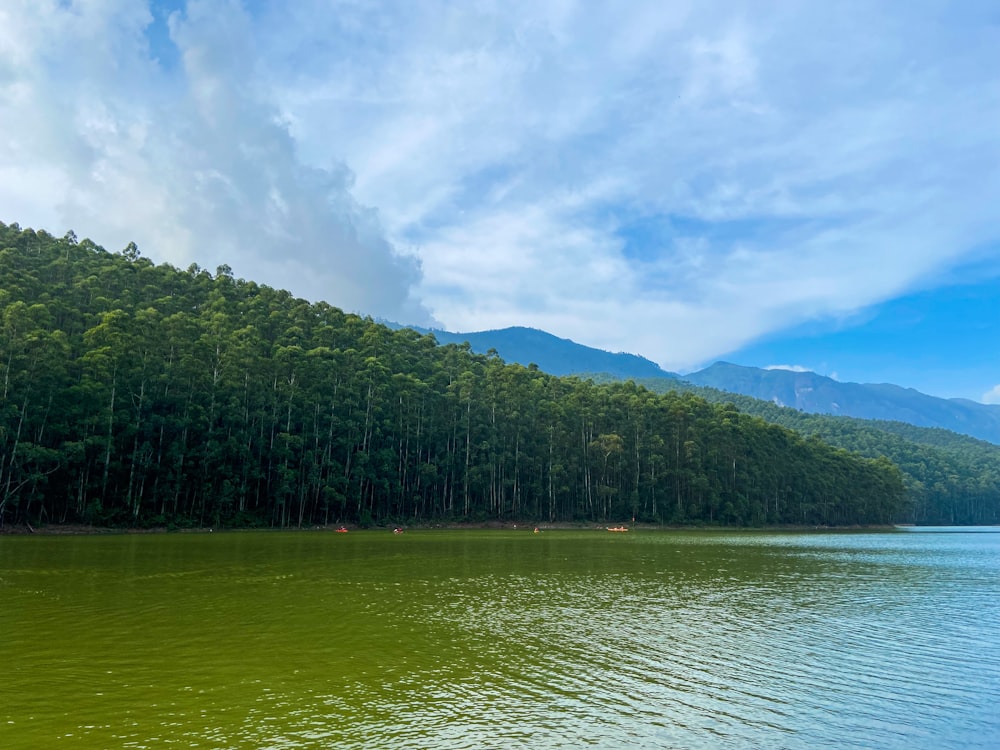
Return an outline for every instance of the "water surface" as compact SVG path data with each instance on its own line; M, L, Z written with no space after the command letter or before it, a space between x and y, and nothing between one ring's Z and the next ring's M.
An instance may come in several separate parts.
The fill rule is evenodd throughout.
M1000 533L797 533L522 531L374 531L345 534L302 532L0 538L0 747L407 748L999 748L1000 728Z

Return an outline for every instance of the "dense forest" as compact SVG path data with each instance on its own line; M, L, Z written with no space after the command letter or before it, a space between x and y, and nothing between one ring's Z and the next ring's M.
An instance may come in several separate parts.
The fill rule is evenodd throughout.
M689 393L657 394L630 382L599 385L587 380L556 377L436 340L409 329L398 330L240 278L222 266L213 274L194 265L185 270L149 261L132 245L114 254L86 240L0 224L0 523L9 524L79 522L128 526L201 525L284 527L347 522L367 524L499 519L609 521L632 519L676 523L757 525L774 524L838 525L887 523L907 515L902 474L886 457L865 458Z
M794 430L802 435L818 437L829 444L869 457L886 456L903 471L908 510L901 519L913 523L933 525L969 525L1000 524L1000 446L939 428L919 427L896 421L872 420L808 413L750 397L665 379L640 380L645 387L661 393L686 392L717 404L730 404L741 411ZM595 380L608 382L609 378L594 377Z

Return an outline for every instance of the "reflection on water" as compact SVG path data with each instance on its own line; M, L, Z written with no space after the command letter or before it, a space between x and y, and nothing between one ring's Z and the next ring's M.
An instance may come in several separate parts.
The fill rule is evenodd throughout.
M1000 535L915 532L806 534L657 532L610 535L597 532L426 532L391 533L251 533L73 538L0 538L0 624L7 664L0 694L0 746L155 747L166 745L216 747L567 748L572 747L997 748L1000 739Z

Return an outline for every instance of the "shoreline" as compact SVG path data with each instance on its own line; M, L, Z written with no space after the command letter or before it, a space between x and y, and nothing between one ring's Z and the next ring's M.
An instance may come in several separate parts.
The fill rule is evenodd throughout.
M8 525L0 528L0 536L76 536L225 533L240 532L318 532L335 533L343 527L351 532L378 531L392 531L395 527L408 531L449 530L456 531L469 530L521 531L532 532L536 527L540 531L607 531L609 526L624 526L631 531L805 532L891 531L897 530L900 524L836 526L783 525L747 527L739 526L683 526L649 523L626 523L615 521L599 522L567 522L539 523L531 521L485 521L481 522L458 522L424 523L400 526L391 524L363 528L354 524L318 525L299 527L199 527L171 529L167 527L132 528L128 527L105 527L82 524L52 524L36 527L28 525Z

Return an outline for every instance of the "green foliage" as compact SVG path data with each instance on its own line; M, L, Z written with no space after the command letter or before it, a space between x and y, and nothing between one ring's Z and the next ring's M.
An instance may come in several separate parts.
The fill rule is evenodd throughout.
M558 378L453 344L445 345L409 329L398 330L240 278L222 265L214 276L194 264L184 271L144 259L134 246L112 255L93 242L0 226L0 522L83 522L136 526L298 526L347 523L368 524L494 519L619 521L629 519L678 523L748 525L781 524L833 525L887 523L912 514L905 506L902 474L884 457L864 458L688 393L658 394L629 382L603 385L575 378Z
M664 393L690 393L717 404L730 404L742 412L755 415L806 436L815 436L830 444L870 458L892 462L902 471L906 489L906 512L899 520L928 525L977 525L1000 524L1000 446L943 429L920 427L896 421L870 420L807 413L750 397L663 379L639 381L648 388ZM595 376L595 380L610 380Z

